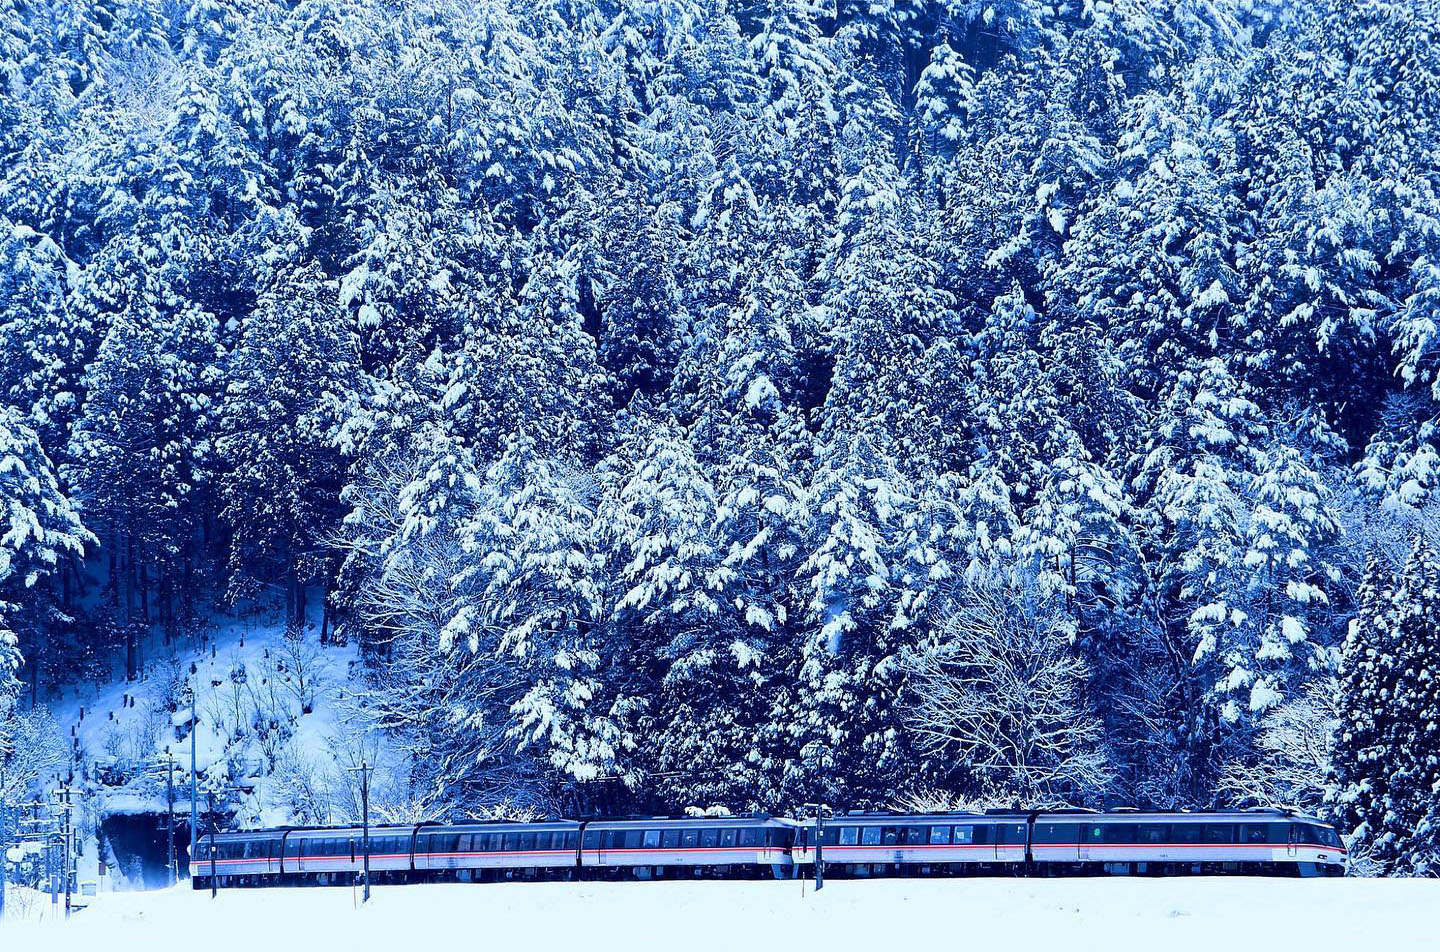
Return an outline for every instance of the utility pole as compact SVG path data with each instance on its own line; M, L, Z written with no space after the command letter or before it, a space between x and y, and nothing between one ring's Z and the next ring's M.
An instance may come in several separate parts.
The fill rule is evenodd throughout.
M351 772L359 772L361 776L363 842L363 902L368 903L371 891L370 870L369 799L368 795L369 787L369 776L373 768L362 759L362 764L355 768L349 768Z
M62 851L62 862L60 871L64 878L65 894L65 917L69 918L72 908L72 894L74 867L73 832L72 814L74 789L67 782L54 792L53 796L58 800L63 823L61 835Z
M4 921L6 891L8 880L8 856L10 845L9 826L7 820L7 811L3 797L3 791L5 786L4 757L0 756L0 835L0 860L0 922ZM0 747L0 755L5 753L4 747Z
M824 814L828 809L827 805L820 803L806 803L804 808L814 810L815 822L815 841L814 866L815 888L817 892L823 889L823 852Z
M60 833L51 833L46 842L46 874L50 892L52 906L52 910L58 906L59 900L59 888L56 871L58 854L63 847L59 845Z
M178 883L178 867L175 840L173 775L175 766L175 759L168 745L164 749L166 772L167 815L167 835L168 885L173 886Z
M197 674L197 666L192 662L186 688L190 707L190 783L191 787L190 804L189 858L191 862L195 862L197 855L196 850L198 839L198 821L196 759L196 736L198 732L198 700L195 685Z

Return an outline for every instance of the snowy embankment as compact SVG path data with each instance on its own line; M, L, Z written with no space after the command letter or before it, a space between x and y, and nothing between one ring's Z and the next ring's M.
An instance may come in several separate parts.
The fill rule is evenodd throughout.
M446 885L377 887L370 906L360 906L352 889L279 889L222 891L217 899L185 889L105 895L69 922L34 921L0 923L0 948L83 948L127 952L179 941L207 951L322 948L357 950L419 949L429 940L448 940L447 948L624 950L765 948L948 949L1167 950L1421 948L1433 941L1440 880L1266 880L1234 878L1150 880L947 880L831 881L820 895L799 882L709 882Z
M164 883L164 840L159 819L167 810L165 758L174 757L174 788L182 854L187 837L192 718L198 723L194 753L202 812L214 807L231 824L245 826L327 822L350 817L358 812L358 797L346 768L362 759L383 760L380 740L351 722L357 647L320 644L318 606L302 634L290 638L277 612L250 608L242 616L215 616L200 632L165 645L158 636L144 642L142 677L134 683L119 677L67 685L48 698L47 707L73 748L74 760L63 769L76 778L80 834L79 879L97 882L101 892ZM124 814L156 816L154 834L122 841L100 829L102 820ZM384 804L383 785L372 803Z

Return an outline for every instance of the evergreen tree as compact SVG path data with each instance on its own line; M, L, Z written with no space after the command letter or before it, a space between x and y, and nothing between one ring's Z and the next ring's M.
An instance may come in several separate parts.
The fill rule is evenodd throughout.
M1341 649L1340 725L1334 758L1340 785L1335 806L1342 823L1354 832L1351 848L1386 873L1431 875L1440 861L1437 845L1435 790L1440 781L1440 757L1435 750L1434 725L1440 717L1440 693L1436 690L1437 601L1440 597L1440 561L1425 541L1418 542L1398 575L1379 562L1372 565L1360 595L1360 608Z
M324 539L340 527L339 492L346 467L340 452L342 433L355 411L360 388L357 347L334 302L334 293L313 265L275 276L272 286L261 293L226 361L226 386L216 423L217 466L222 469L221 514L233 533L229 558L236 594L258 585L282 584L291 619L304 622L304 585L329 576Z
M61 490L54 467L35 433L17 412L0 403L0 621L0 742L13 707L9 706L18 688L17 676L23 660L16 628L24 621L30 629L43 629L55 612L41 581L65 568L61 562L83 558L85 547L97 541L82 523L75 505ZM0 757L6 753L0 743Z

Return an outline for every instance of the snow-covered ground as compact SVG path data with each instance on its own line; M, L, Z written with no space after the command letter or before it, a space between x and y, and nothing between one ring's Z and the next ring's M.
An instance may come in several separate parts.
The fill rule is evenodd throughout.
M625 950L764 949L1086 950L1162 952L1307 949L1434 948L1440 880L1268 880L1233 878L1150 880L947 880L831 881L820 895L798 882L708 882L445 885L378 887L368 908L351 889L282 889L222 891L217 899L185 889L104 895L67 923L37 918L49 906L32 907L28 920L0 922L0 949L64 948L130 952L178 942L209 952L268 949L410 950L428 948L427 940L448 940L444 948Z
M316 643L319 610L317 606L305 637L307 676L314 681L305 691L315 701L313 713L301 714L281 623L275 618L218 616L211 621L204 646L184 641L168 647L152 645L141 681L127 684L122 677L101 686L75 684L47 705L63 730L77 738L81 756L91 762L120 758L144 760L160 756L168 746L184 770L189 767L189 707L173 714L165 708L166 693L173 678L185 679L192 663L198 672L191 680L198 694L197 762L202 772L235 753L235 729L248 727L257 712L295 717L291 746L309 755L332 747L336 729L333 694L348 683L348 668L357 660L355 646L320 648ZM104 812L162 811L165 805L157 782L150 797L109 796ZM276 823L290 819L284 815L261 818Z

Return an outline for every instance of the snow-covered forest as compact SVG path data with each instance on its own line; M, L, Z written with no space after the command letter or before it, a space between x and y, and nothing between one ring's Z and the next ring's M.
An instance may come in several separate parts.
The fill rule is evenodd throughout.
M1440 872L1440 55L1440 0L342 0L0 0L0 797L14 805L66 751L44 707L73 683L162 677L153 646L185 643L217 617L260 604L291 625L289 674L334 652L354 653L322 690L348 692L384 738L415 816L461 816L504 805L548 812L972 803L1185 806L1292 804L1334 819L1377 872Z

